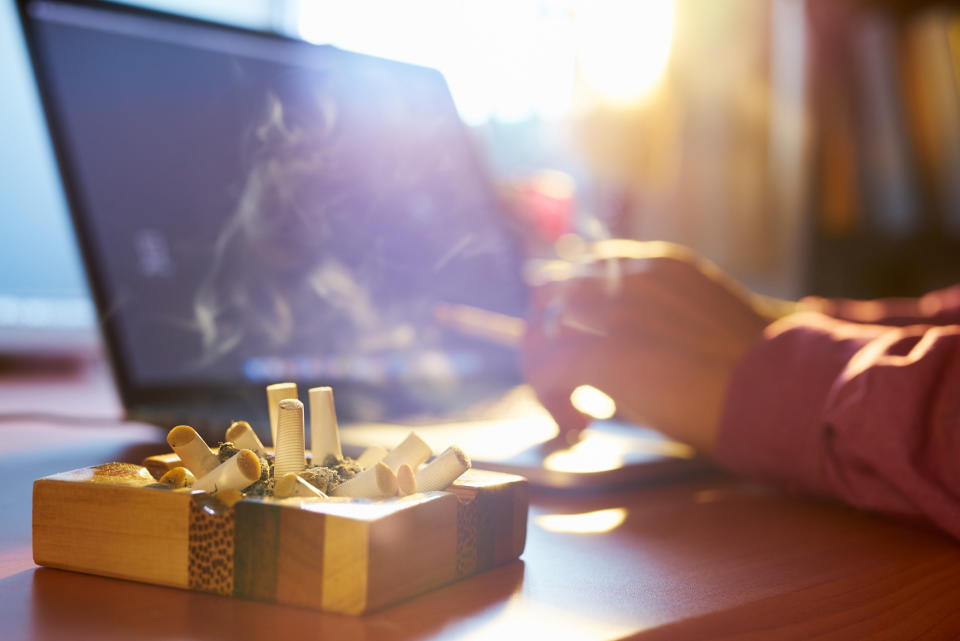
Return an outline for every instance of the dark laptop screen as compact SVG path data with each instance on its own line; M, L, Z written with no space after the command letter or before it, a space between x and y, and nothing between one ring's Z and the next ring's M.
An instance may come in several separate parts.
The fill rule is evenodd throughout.
M27 5L28 21L71 185L78 223L109 331L130 385L143 388L199 383L261 383L287 379L381 385L462 380L488 373L510 377L517 357L509 351L452 333L433 322L436 302L462 303L508 314L522 314L525 298L516 253L490 186L474 157L443 78L432 70L282 39L102 7L42 2Z

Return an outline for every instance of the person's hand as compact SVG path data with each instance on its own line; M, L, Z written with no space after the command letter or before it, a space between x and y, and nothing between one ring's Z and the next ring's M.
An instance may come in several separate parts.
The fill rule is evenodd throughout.
M596 246L589 260L565 264L550 282L535 287L523 347L523 362L526 378L566 434L575 434L589 420L571 405L570 393L580 385L590 385L608 394L616 403L618 415L629 421L648 425L707 454L711 453L730 375L740 359L770 321L790 310L790 304L757 297L685 248L670 244L614 241Z

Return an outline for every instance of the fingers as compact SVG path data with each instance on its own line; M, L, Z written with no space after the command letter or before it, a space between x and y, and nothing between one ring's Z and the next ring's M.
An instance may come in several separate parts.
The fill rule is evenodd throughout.
M591 264L588 273L534 289L532 324L555 328L558 317L582 330L600 330L631 317L637 320L649 319L649 323L667 322L666 332L682 338L686 334L702 333L724 342L742 344L756 337L769 320L756 308L748 291L705 261L669 256L656 256L648 258L626 261L614 260ZM587 317L594 317L592 322L587 323Z
M582 278L555 285L541 291L528 327L527 344L533 348L544 345L559 344L591 337L595 339L652 341L670 345L677 349L709 356L726 357L740 351L740 345L728 339L728 331L718 331L716 319L696 307L700 302L694 297L677 294L657 279L633 275L625 282L620 291L611 296L597 279Z
M554 419L558 426L560 439L572 444L577 440L577 436L586 428L590 421L589 417L575 409L570 400L572 389L560 388L539 390L535 389L537 398Z
M591 348L583 341L575 338L556 342L545 341L525 342L522 353L524 376L535 392L539 401L555 420L560 431L560 438L569 443L575 442L577 434L585 428L591 419L576 409L571 402L571 395L574 389L583 383L584 377L590 368L588 361Z

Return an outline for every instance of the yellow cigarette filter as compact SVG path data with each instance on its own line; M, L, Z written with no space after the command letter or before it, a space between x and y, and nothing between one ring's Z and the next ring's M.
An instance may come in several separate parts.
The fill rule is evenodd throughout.
M265 448L253 429L248 422L242 421L234 421L227 430L225 435L226 441L232 442L238 449L249 449L262 458L266 457Z
M278 406L281 400L298 397L297 386L294 382L284 382L268 385L266 389L269 415L270 421L272 444L275 448L277 446Z
M417 491L424 492L444 490L471 466L470 458L458 447L451 446L432 461L420 469L416 474Z
M243 498L243 494L240 490L233 488L229 488L220 491L215 494L216 498L227 507L233 507L239 500Z
M278 405L278 422L274 464L274 478L278 479L289 473L297 473L303 470L305 466L304 435L304 406L298 399L289 398L280 401Z
M185 425L180 425L173 428L167 435L167 442L174 451L180 458L183 466L189 470L198 478L204 476L218 466L219 462L216 456L210 449L199 434L192 427Z
M186 467L178 466L167 471L159 480L159 482L168 485L174 488L179 488L192 486L196 479L195 475L189 471Z
M298 497L307 498L327 498L326 494L322 492L304 479L294 473L287 473L275 483L274 496L278 498Z
M259 457L249 449L243 449L237 454L218 466L205 476L198 478L192 486L194 490L200 490L216 494L227 489L233 489L242 490L259 479L261 470Z

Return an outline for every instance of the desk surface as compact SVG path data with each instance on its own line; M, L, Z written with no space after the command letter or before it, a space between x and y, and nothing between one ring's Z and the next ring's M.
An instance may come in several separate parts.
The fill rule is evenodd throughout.
M848 638L853 639L960 638L960 545L943 535L829 503L789 497L712 472L673 483L582 495L533 493L526 551L521 560L362 618L326 614L36 567L31 558L31 485L36 477L110 460L139 461L144 455L163 451L164 430L146 425L109 423L119 407L105 375L96 371L75 377L0 377L0 429L0 514L0 617L3 639L206 639L210 638L479 639L781 639ZM106 417L103 423L65 424L10 415L39 408L43 411Z

